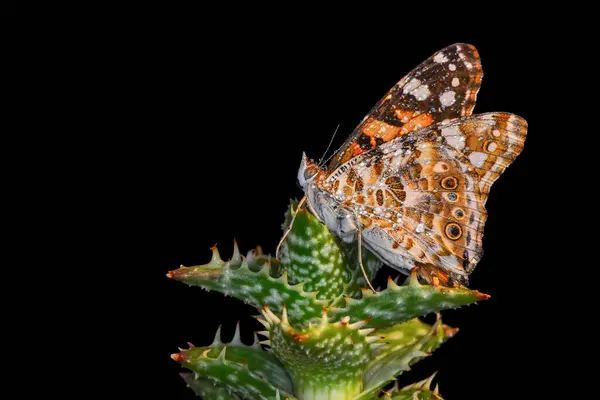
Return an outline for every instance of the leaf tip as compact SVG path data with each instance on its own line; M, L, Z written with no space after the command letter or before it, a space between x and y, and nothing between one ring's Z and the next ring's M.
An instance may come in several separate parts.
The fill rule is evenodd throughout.
M458 333L460 329L447 326L443 326L444 331L444 335L449 338L452 337Z
M478 300L487 300L492 297L491 296L487 294L479 292L476 292L476 296Z

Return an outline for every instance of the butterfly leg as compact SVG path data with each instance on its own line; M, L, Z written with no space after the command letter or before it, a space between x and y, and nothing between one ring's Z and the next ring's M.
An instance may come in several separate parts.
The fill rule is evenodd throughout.
M377 292L376 291L373 287L368 277L362 261L362 229L361 229L359 221L357 217L357 226L358 248L358 258L359 264L364 276L366 281L370 288L373 292Z
M314 216L322 223L324 223L324 221L320 218L318 214L310 202L309 201L306 203L308 207L313 215Z
M280 262L280 249L282 245L286 238L293 228L294 222L298 212L306 201L308 196L304 196L300 201L293 216L289 226L277 246L276 251L276 260Z

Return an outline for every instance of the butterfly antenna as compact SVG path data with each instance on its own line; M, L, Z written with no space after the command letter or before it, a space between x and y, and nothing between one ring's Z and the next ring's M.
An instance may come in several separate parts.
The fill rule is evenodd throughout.
M323 162L324 159L332 144L334 140L338 130L340 126L340 124L338 124L334 132L326 149L318 164L320 168L323 164L322 163L326 162L330 159L328 159Z
M360 225L357 226L359 226L358 231L358 254L359 264L363 273L365 279L370 288L373 292L377 292L376 291L373 287L366 273L362 260L362 230L360 229Z
M279 263L280 259L280 249L282 245L286 238L293 228L294 222L298 213L302 206L305 202L307 198L306 194L300 201L293 216L289 226L277 246L276 251L276 259Z

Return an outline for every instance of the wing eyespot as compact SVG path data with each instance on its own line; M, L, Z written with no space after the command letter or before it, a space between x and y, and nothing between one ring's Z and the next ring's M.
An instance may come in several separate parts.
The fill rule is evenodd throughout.
M456 202L458 199L458 197L456 193L454 192L450 192L445 195L446 199L451 202Z
M448 238L452 240L458 240L462 235L462 228L457 223L451 222L446 225L445 229L445 233Z
M450 189L448 190L456 189L458 185L458 181L455 177L449 176L450 177L446 177L441 180L441 186L445 189Z

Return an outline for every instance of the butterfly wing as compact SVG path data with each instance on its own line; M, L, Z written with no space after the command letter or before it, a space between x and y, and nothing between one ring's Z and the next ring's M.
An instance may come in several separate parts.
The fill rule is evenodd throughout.
M485 204L492 185L521 152L523 148L528 127L526 120L513 114L496 112L481 114L473 118L451 120L423 134L437 137L441 136L445 142L460 152L463 156L467 157L480 178L479 185L481 201Z
M358 212L365 245L392 267L406 271L415 266L419 266L430 275L436 274L443 281L467 282L469 273L482 258L482 238L487 215L484 205L487 197L484 193L522 149L526 131L526 121L516 116L504 113L489 113L450 121L443 124L436 124L420 131L414 132L354 158L331 175L332 185L346 195L345 207L351 212Z
M483 75L479 54L473 45L459 43L447 47L437 52L406 75L375 105L363 120L355 129L328 165L328 172L330 173L352 158L407 133L447 119L471 115Z

